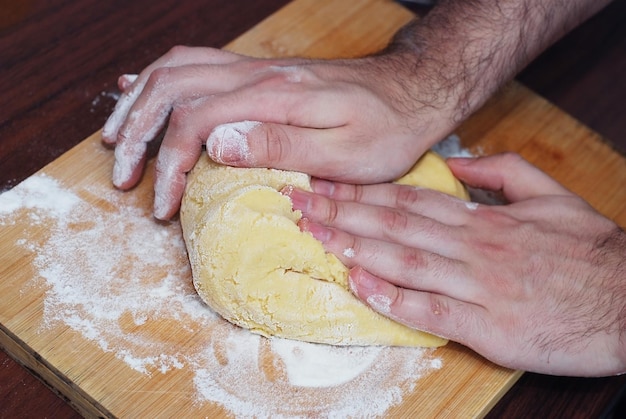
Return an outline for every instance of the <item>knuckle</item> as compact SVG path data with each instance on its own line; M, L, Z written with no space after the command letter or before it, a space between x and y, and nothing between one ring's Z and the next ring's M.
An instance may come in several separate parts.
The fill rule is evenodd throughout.
M433 293L429 293L429 303L430 311L433 316L437 318L449 317L451 312L449 303L449 299L443 298L438 294Z
M189 120L190 115L193 114L196 109L193 103L188 101L181 101L173 104L173 108L169 117L168 128L179 129L186 126Z
M362 202L364 197L365 190L364 185L356 184L358 185L354 185L353 192L351 199L356 202Z
M181 45L176 45L172 47L171 47L169 51L167 52L167 56L171 59L177 59L177 58L187 54L191 48L187 46Z
M520 222L507 212L496 206L485 205L481 205L476 208L475 214L479 217L488 225L494 225L502 227L512 227L518 224Z
M335 225L335 224L339 218L340 212L340 208L337 202L333 200L329 200L325 199L326 204L325 207L325 221L330 225Z
M267 124L264 127L264 139L263 144L265 145L264 149L265 157L265 163L271 166L275 166L283 161L288 148L288 138L284 130L279 125ZM252 143L257 143L253 141Z
M395 233L402 232L406 230L409 223L408 217L406 213L393 209L383 209L381 216L381 223L385 233Z
M116 144L119 145L125 144L129 142L131 137L128 131L129 130L128 125L123 125L118 131L116 139Z
M507 159L508 160L514 162L523 160L522 156L519 153L511 151L506 151L502 153L503 158Z
M315 79L314 74L311 70L303 66L290 64L291 65L269 65L268 80L273 80L273 82L286 86L300 83L307 80L309 82Z
M415 206L419 199L418 195L419 195L417 188L403 185L398 188L397 191L395 203L397 208L407 209Z
M339 220L341 211L340 206L337 201L320 196L315 194L311 194L309 203L308 204L307 217L311 218L314 221L319 222L327 226L334 227Z
M169 84L169 81L171 78L172 69L169 67L163 66L165 67L159 67L153 70L148 77L145 88L149 90L155 90L162 86Z
M415 275L411 275L417 271L421 271L426 267L427 263L426 259L421 251L417 249L410 247L402 247L401 260L402 271L406 273L410 279L411 278L415 278ZM415 282L415 279L414 279L410 282Z
M392 312L394 311L398 311L398 309L404 306L406 299L405 290L397 287L394 287L389 290L391 291L389 296L391 301L390 307Z
M505 166L516 166L525 161L521 155L515 152L509 151L508 151L501 153L501 155L502 161Z

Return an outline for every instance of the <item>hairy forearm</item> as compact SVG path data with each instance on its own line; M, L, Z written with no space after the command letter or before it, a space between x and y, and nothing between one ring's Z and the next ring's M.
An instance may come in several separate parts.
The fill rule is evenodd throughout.
M417 110L429 106L446 114L453 124L459 123L477 109L500 87L509 80L548 46L610 2L610 0L440 0L430 13L422 19L413 21L401 30L384 53L399 58L398 62L410 63L398 77L408 95L407 109L412 101Z

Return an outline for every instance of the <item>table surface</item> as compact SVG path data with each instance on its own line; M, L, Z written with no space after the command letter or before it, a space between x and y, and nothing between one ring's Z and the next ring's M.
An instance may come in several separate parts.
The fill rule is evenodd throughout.
M109 1L25 0L4 5L0 18L0 143L0 191L10 188L62 154L101 127L115 105L116 79L119 74L138 71L176 44L221 47L285 4L286 0L265 0L245 3L217 0L199 2L188 0L149 2L145 0ZM626 26L622 24L626 16L626 2L615 2L606 9L556 44L519 75L519 80L600 134L620 152L626 151L626 120L623 116L623 99L626 95ZM626 383L626 376L595 379L570 378L525 374L495 407L489 417L599 417L614 406ZM79 417L68 404L22 367L0 351L0 417ZM412 6L414 11L424 14L428 9Z

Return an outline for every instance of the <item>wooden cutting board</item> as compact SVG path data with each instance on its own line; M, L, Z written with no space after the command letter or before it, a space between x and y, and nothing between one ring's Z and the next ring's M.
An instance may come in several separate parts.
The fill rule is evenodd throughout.
M200 304L193 291L178 223L162 224L151 220L151 169L138 188L126 193L115 191L109 182L114 154L100 145L100 133L96 133L0 198L0 344L12 355L59 392L84 415L112 417L158 417L275 416L279 414L308 416L351 415L360 417L372 412L384 416L479 417L485 414L522 374L495 366L460 345L452 344L434 351L402 350L391 348L348 354L342 349L316 348L312 353L342 361L358 358L365 367L351 366L354 377L340 383L337 378L316 385L290 356L311 349L257 338L220 320ZM517 83L511 83L457 131L465 147L484 154L507 150L517 151L589 201L594 207L624 226L626 222L626 160L610 149L596 134ZM397 29L413 16L390 0L353 0L347 3L328 0L296 0L226 47L233 51L263 57L302 55L317 57L350 57L380 49ZM329 359L319 370L346 377ZM293 371L306 381L294 385Z

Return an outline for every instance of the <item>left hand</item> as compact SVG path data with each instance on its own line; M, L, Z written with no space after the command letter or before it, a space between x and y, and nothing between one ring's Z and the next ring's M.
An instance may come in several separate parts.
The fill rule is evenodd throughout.
M146 158L147 144L164 132L156 162L155 187L155 217L168 219L178 210L185 185L185 175L195 165L205 143L208 155L217 162L239 167L268 167L298 171L343 182L366 183L388 181L403 175L423 152L450 132L458 122L452 116L452 105L439 102L439 95L447 98L444 87L423 82L413 75L414 52L408 59L402 52L390 50L375 56L342 60L313 60L297 58L274 60L249 57L210 48L176 47L147 67L136 77L122 76L118 82L123 94L102 131L103 142L115 145L114 185L124 190L135 186L140 179Z
M354 293L375 310L400 322L462 343L498 364L512 368L561 375L605 375L626 372L626 233L558 183L513 153L477 159L449 159L449 165L456 176L470 185L492 190L502 190L510 204L498 206L469 203L434 191L391 184L360 186L313 180L313 193L286 189L295 209L303 211L302 229L310 232L351 269L350 283Z

